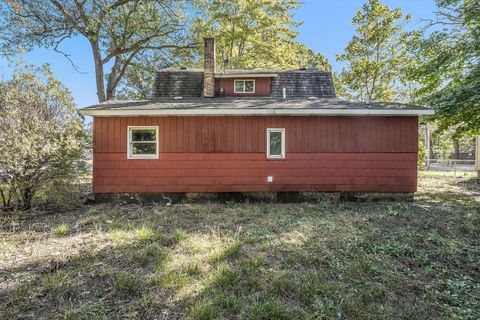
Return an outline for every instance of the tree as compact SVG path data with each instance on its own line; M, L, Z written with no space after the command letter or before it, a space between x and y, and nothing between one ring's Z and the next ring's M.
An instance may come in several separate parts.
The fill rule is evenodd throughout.
M216 40L217 64L217 69L257 69L261 68L276 69L296 69L303 68L330 71L331 67L326 57L308 48L302 43L295 42L295 38L298 34L294 29L301 24L294 21L292 11L299 7L301 3L296 0L273 0L261 1L239 0L197 0L190 9L194 18L192 24L192 36L199 44L206 35L214 36ZM189 51L174 49L174 54L166 56L161 52L155 52L138 60L128 69L121 86L121 96L125 98L146 98L150 96L156 70L167 67L184 67L203 68L203 47ZM228 64L223 64L224 58L228 58Z
M197 49L189 50L182 48L173 48L168 52L154 51L143 53L136 58L128 67L118 86L116 99L146 99L152 97L154 81L156 75L156 71L167 68L184 67L201 67L200 57Z
M313 67L308 65L307 60L314 62L315 66L322 67L329 65L324 56L316 54L301 43L295 42L298 32L294 29L302 24L295 21L293 11L300 7L301 3L297 0L269 0L261 1L239 0L197 0L196 5L198 13L193 24L197 37L207 34L216 38L217 60L219 67L234 69L290 69L302 67ZM223 65L224 59L228 58L228 65Z
M358 10L351 22L357 27L356 34L348 44L343 54L337 55L337 61L346 62L346 66L341 72L338 85L344 93L345 97L354 100L364 101L368 103L372 101L393 101L399 99L396 88L402 84L402 76L406 63L408 63L407 44L408 35L403 30L403 26L411 18L404 15L400 9L391 9L377 0L369 0L367 4L363 5L362 10Z
M307 47L301 43L294 43L290 45L291 49L291 60L286 66L287 69L317 69L323 71L332 71L332 67L328 60L325 56L320 53L316 53L311 49Z
M188 42L187 21L184 14L185 1L177 0L38 0L4 0L0 6L0 28L3 32L0 39L3 44L3 51L11 54L17 51L19 45L27 49L37 46L52 48L70 58L68 54L61 51L60 46L65 39L79 36L86 38L90 44L94 61L97 92L99 102L112 99L119 84L129 67L134 64L139 55L146 54L155 50L167 53L174 48L187 48L194 45Z
M292 29L302 24L294 21L291 11L299 7L300 3L295 0L274 0L260 1L238 0L200 0L196 2L199 14L195 22L196 35L208 34L216 38L217 54L217 61L221 63L224 57L228 57L228 67L233 69L240 68L269 68L283 63L289 58L283 54L283 49L290 44L298 33Z
M42 187L57 182L68 182L75 178L86 146L86 136L82 129L83 119L79 114L68 91L53 76L48 66L44 66L41 71L28 67L19 68L11 80L0 82L0 142L0 198L3 207L10 208L30 209L33 198Z
M410 71L411 78L421 84L416 93L423 104L429 105L436 109L435 118L438 122L440 132L454 127L456 138L466 135L480 134L480 0L436 0L438 8L436 19L428 22L423 32L423 38L416 42L411 48L412 56L416 57L416 67Z

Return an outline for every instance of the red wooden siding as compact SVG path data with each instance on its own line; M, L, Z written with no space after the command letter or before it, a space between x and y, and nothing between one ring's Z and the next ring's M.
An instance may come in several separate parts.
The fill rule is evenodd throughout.
M270 96L271 86L271 78L255 78L250 77L248 78L217 78L215 83L216 93L218 95L220 95L220 89L223 88L225 96ZM234 80L255 80L255 93L234 93Z
M94 121L94 192L211 192L230 191L234 192L261 191L365 191L388 192L416 192L417 140L417 117L156 117L106 118L96 117ZM159 126L159 160L127 160L127 126L142 126ZM266 128L286 128L286 160L267 160L265 155ZM273 184L267 183L267 176L274 176Z

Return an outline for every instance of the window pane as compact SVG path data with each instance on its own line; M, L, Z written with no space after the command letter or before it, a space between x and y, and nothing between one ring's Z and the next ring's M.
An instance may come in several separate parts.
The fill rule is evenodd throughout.
M245 81L245 92L248 92L253 93L254 91L254 81L250 80L249 81Z
M156 143L132 143L132 154L135 155L156 155Z
M270 155L277 156L281 156L282 154L282 133L280 132L270 132Z
M152 129L139 129L141 130L135 129L137 130L132 130L132 141L156 141L156 130Z
M242 81L235 81L235 92L244 92L244 82Z

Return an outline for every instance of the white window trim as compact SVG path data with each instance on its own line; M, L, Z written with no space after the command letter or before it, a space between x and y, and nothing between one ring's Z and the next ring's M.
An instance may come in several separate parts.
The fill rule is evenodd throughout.
M234 82L234 93L250 94L254 94L256 89L255 80L256 79L235 79ZM252 81L253 83L253 91L251 92L245 92L245 85L245 81ZM244 91L237 91L236 88L236 82L243 82L243 89Z
M159 127L157 126L128 126L127 129L127 158L130 159L158 159L159 155ZM152 130L153 128L156 132L156 141L154 142L141 142L144 143L155 143L156 145L156 154L140 155L133 155L132 152L132 130Z
M270 159L285 159L286 152L285 145L285 128L267 128L267 158ZM270 152L270 133L273 132L281 132L281 137L282 141L281 148L281 155L271 155Z

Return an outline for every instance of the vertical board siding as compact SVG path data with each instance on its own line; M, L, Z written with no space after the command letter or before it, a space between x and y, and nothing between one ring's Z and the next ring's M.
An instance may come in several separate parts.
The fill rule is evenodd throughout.
M220 95L220 89L223 88L225 96L270 96L271 86L271 79L269 78L247 77L249 78L222 78L216 79L216 85L215 83L216 91L216 95ZM255 80L255 93L234 93L234 80Z
M162 153L188 152L219 153L234 152L264 152L266 128L286 128L286 152L417 152L417 117L249 117L241 117L134 117L127 118L101 117L96 117L94 121L95 135L94 152L126 152L127 126L159 126L160 149Z
M418 129L417 117L240 117L95 117L93 122L94 150L94 192L194 192L243 191L366 191L389 192L412 192L416 190L416 168ZM127 160L127 126L159 126L159 160ZM265 158L266 140L266 128L286 128L286 160L269 160ZM268 184L266 180L267 175L274 175L274 184Z

